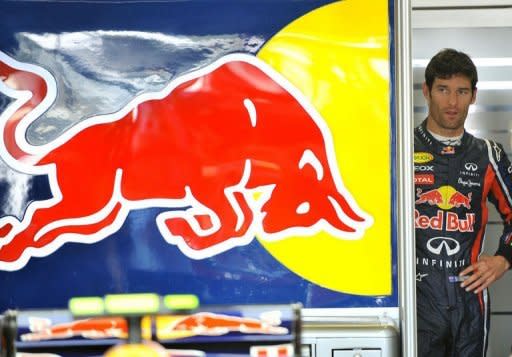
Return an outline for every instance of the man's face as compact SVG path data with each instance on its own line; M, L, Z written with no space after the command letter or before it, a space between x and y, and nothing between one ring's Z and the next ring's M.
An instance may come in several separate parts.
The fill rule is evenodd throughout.
M429 108L429 112L427 120L427 129L437 134L445 136L456 136L461 134L464 129L464 125L470 105L474 103L476 99L476 90L472 90L470 81L466 76L460 75L455 75L447 79L435 78L430 90L424 82L423 87L423 93L428 103Z

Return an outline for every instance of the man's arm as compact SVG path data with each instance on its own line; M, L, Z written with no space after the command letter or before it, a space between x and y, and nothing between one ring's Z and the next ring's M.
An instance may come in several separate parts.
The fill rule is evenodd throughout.
M460 273L461 277L470 275L468 279L462 282L461 286L467 290L478 293L489 286L504 275L506 271L512 267L512 166L503 148L500 144L488 140L488 146L492 168L495 174L495 178L492 184L489 195L489 199L497 208L502 218L504 225L504 229L499 241L499 246L494 256L481 255L478 260Z

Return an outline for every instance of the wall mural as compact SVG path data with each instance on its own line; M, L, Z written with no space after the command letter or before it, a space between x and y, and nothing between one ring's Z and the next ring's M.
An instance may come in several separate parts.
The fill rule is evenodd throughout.
M2 206L0 222L0 284L10 293L0 296L0 307L63 307L70 297L123 292L194 293L205 303L272 303L301 302L307 307L397 307L392 209L393 201L393 172L390 51L391 47L389 2L345 0L230 4L219 2L221 16L211 14L206 3L190 1L181 3L38 3L30 8L24 3L7 3L0 16L0 126L0 195ZM33 20L40 12L61 14L57 22ZM97 23L84 21L86 12L113 15L93 17ZM41 288L39 297L26 294L29 285L31 291ZM251 12L250 21L237 21ZM58 286L74 286L64 293ZM138 18L122 16L138 12Z

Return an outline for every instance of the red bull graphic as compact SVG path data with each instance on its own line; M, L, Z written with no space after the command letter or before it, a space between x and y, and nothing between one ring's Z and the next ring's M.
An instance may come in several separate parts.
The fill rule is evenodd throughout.
M417 204L427 203L430 205L435 205L443 203L443 197L439 190L437 189L430 190L424 193L421 189L417 189L417 200L414 202Z
M472 193L465 195L451 186L442 186L438 188L426 191L422 191L422 189L417 189L416 194L417 197L416 204L426 204L439 207L443 210L437 210L436 216L431 217L426 215L422 215L415 208L415 227L419 229L425 229L442 230L464 232L474 232L475 217L475 213L466 213L464 218L460 217L456 212L444 212L454 207L464 207L470 210Z
M52 325L51 319L41 318L29 318L29 328L31 332L20 335L20 341L40 341L58 339L67 339L75 337L81 337L89 339L110 338L127 338L128 326L125 318L109 317L107 318L93 318Z
M241 317L205 312L191 315L179 318L174 321L171 320L167 321L163 319L157 320L157 334L160 339L183 337L196 335L211 336L218 336L227 334L231 332L239 332L247 334L260 334L279 335L288 334L289 330L285 327L279 326L281 323L279 316L272 312L263 313L260 319L247 317Z
M0 286L11 293L0 296L0 306L36 309L65 306L71 296L101 296L105 294L149 291L163 294L179 292L196 294L204 304L271 304L295 300L307 307L397 307L396 277L395 183L394 120L391 103L394 75L389 56L393 51L393 1L296 1L248 2L216 1L214 13L209 2L193 1L160 3L156 6L143 2L40 3L27 9L17 2L6 3L0 16L7 28L0 36L0 247ZM40 24L41 11L46 11L59 20ZM72 285L72 290L59 288Z
M18 270L33 256L47 256L67 242L96 243L119 229L130 210L151 207L190 207L184 210L170 210L159 215L156 222L164 239L191 258L202 259L250 242L256 234L266 240L277 240L292 235L308 236L323 230L341 239L359 239L372 222L372 218L361 210L343 185L338 171L330 132L320 116L295 88L276 72L255 57L241 54L229 55L204 68L176 79L161 92L144 94L136 98L117 113L90 118L77 125L53 142L43 146L31 146L24 135L28 126L50 107L56 96L54 79L44 69L18 62L1 53L0 77L2 81L1 91L15 100L0 117L2 133L1 157L15 169L27 173L48 175L53 197L45 201L32 203L21 222L10 216L1 219L0 267L5 270Z
M450 198L448 204L457 207L457 208L462 206L468 209L472 208L471 207L470 203L471 201L471 197L472 193L470 191L467 196L459 192L455 192Z
M260 319L251 317L243 317L214 313L203 312L185 316L161 316L155 317L156 335L160 340L181 338L195 336L218 336L225 335L231 332L237 332L248 334L282 335L290 333L286 327L279 326L281 321L274 312L263 313ZM20 335L21 341L40 341L60 339L69 339L75 337L80 337L88 339L121 338L126 339L128 334L128 324L124 318L116 317L107 317L83 319L65 323L53 324L48 318L29 318L29 327L31 332ZM142 333L145 338L150 339L152 335L152 324L150 318L144 318L142 322Z
M471 192L466 195L458 191L451 186L442 186L438 188L426 191L419 189L416 190L416 194L417 198L415 202L417 204L422 204L426 203L430 205L436 205L445 210L447 210L453 207L459 208L460 206L470 209L471 207L471 200L472 194Z

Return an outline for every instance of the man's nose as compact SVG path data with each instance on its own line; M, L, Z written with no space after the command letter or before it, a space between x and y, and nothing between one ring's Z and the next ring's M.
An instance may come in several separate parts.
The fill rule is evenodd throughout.
M458 101L457 93L455 92L453 92L449 94L449 96L448 100L450 105L456 105L457 103L457 99Z

